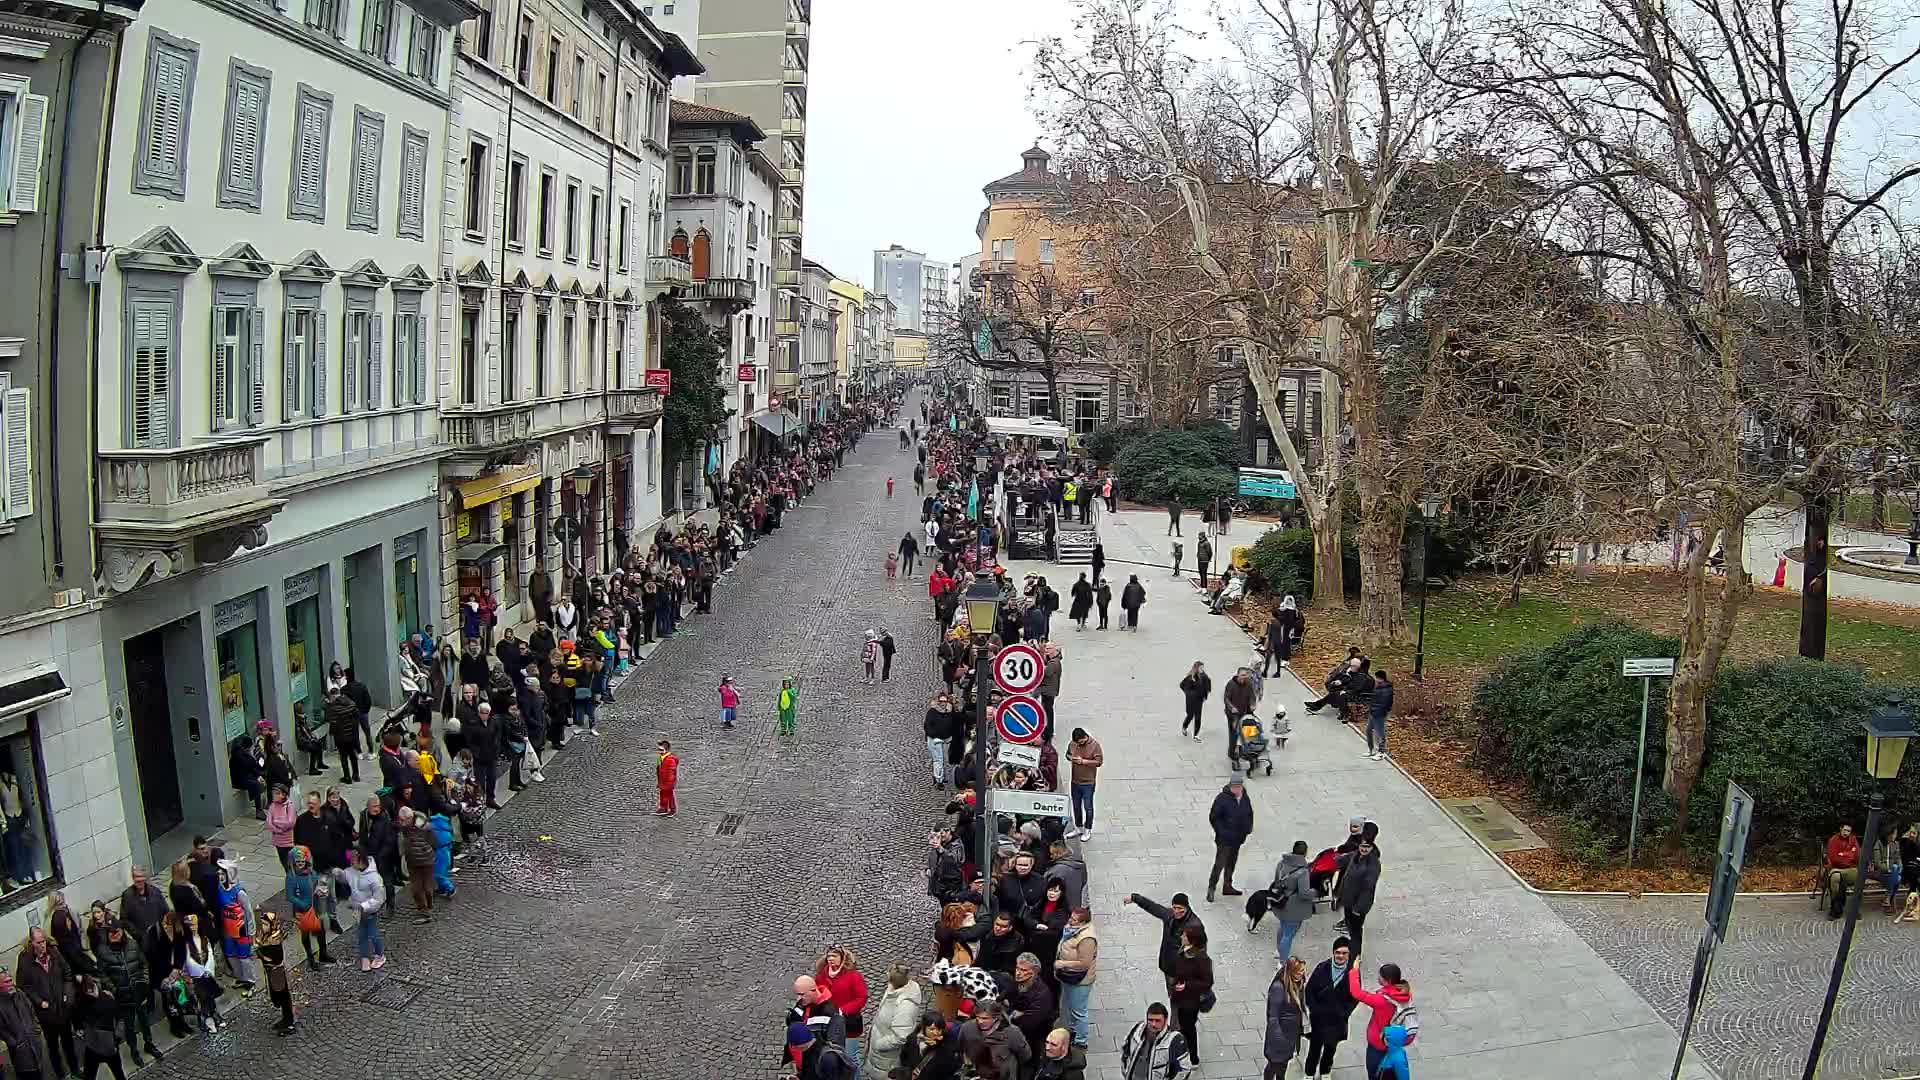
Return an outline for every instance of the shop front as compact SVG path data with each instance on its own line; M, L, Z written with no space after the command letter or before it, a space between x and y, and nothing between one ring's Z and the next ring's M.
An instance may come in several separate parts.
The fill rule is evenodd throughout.
M399 705L398 643L420 624L419 596L437 591L437 565L419 554L438 525L434 500L423 499L254 551L211 568L155 581L113 598L101 611L106 691L116 728L128 745L122 796L132 857L159 866L183 853L191 836L251 815L252 806L229 785L228 749L265 722L288 741L302 717L319 721L329 665L353 668L381 709Z

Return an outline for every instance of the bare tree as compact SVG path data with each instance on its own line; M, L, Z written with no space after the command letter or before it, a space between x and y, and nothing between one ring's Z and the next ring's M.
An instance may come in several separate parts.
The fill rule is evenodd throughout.
M1467 34L1460 0L1253 0L1248 17L1206 43L1232 54L1216 63L1189 54L1175 9L1163 0L1080 0L1075 40L1043 43L1036 58L1039 87L1067 141L1089 155L1095 172L1172 192L1184 214L1199 268L1213 280L1221 309L1242 337L1265 347L1248 351L1249 374L1288 467L1299 477L1308 477L1278 407L1274 363L1304 354L1327 371L1322 468L1299 490L1316 542L1316 604L1338 603L1343 486L1350 481L1357 497L1363 630L1375 642L1404 632L1401 551L1406 505L1426 479L1395 430L1376 333L1381 311L1403 303L1419 288L1435 258L1477 242L1459 209L1473 203L1486 179L1464 171L1422 222L1396 221L1393 207L1408 172L1443 146L1470 146L1474 138L1458 130L1481 119L1464 105L1471 94L1437 74L1454 66ZM1317 236L1318 280L1271 272L1292 260L1309 236ZM1319 321L1318 345L1308 345L1302 315Z
M934 362L960 360L984 370L1036 374L1047 384L1052 418L1061 418L1059 383L1063 373L1105 364L1095 351L1104 345L1095 329L1092 293L1046 267L1002 270L991 275L983 295L968 296L939 332L929 339L929 349Z
M1794 94L1800 51L1842 55L1854 48L1844 33L1824 39L1774 0L1767 6L1736 0L1575 0L1548 8L1526 3L1492 24L1470 87L1497 104L1503 124L1538 134L1549 151L1516 162L1569 196L1555 206L1555 227L1587 239L1575 254L1593 260L1612 305L1612 338L1604 360L1579 347L1547 354L1510 372L1525 397L1568 395L1581 403L1567 430L1533 465L1562 477L1592 505L1648 531L1679 520L1696 535L1681 565L1684 583L1680 654L1668 704L1664 785L1684 820L1706 747L1706 701L1750 585L1742 560L1747 518L1793 486L1808 484L1846 461L1887 420L1886 397L1858 364L1831 351L1838 337L1808 330L1834 320L1834 311L1812 315L1792 265L1812 266L1806 243L1832 244L1859 215L1851 209L1786 229L1773 210L1762 173L1786 163L1773 156L1777 111L1765 94ZM1795 153L1791 172L1826 188L1840 179ZM1778 80L1766 85L1752 65L1769 50L1778 54ZM1804 197L1808 188L1777 185L1787 204ZM1826 126L1817 105L1807 104L1810 132ZM1850 103L1869 84L1827 100ZM1791 437L1768 445L1767 425ZM1810 136L1817 143L1842 138L1836 130Z

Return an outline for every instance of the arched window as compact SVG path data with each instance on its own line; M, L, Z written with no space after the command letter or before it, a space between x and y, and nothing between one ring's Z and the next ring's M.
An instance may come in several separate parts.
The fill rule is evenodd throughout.
M709 275L711 238L705 229L700 229L694 235L691 249L692 277L696 280L705 280Z
M669 254L684 259L689 256L689 241L688 236L682 229L676 229L670 240Z

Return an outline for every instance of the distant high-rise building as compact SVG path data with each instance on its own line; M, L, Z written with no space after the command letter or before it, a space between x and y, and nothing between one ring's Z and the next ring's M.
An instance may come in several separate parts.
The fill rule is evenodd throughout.
M943 327L949 308L949 264L927 258L924 254L896 244L874 253L874 288L888 297L896 307L896 327L934 335Z

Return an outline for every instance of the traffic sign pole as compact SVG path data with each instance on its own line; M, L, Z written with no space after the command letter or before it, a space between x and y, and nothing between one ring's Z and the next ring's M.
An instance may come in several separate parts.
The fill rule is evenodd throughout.
M1675 662L1673 658L1637 658L1623 660L1623 676L1640 678L1643 685L1643 696L1639 730L1627 860L1628 867L1633 867L1636 857L1638 824L1642 799L1651 683L1654 677L1669 677L1673 674Z

